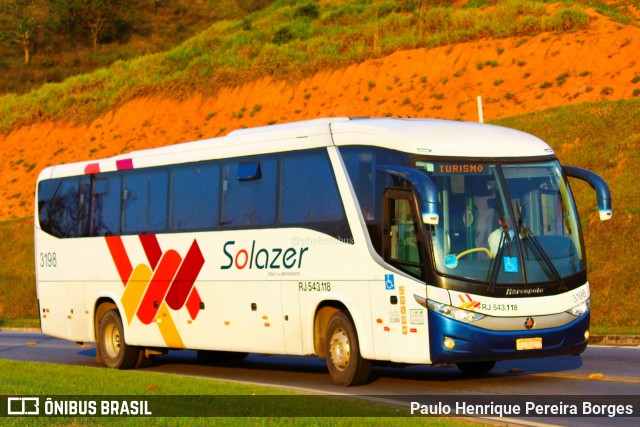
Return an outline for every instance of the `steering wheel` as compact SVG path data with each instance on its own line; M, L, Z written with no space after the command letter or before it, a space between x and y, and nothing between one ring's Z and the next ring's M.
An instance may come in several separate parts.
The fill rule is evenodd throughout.
M456 259L460 259L462 257L472 253L477 252L484 251L488 255L490 259L493 259L494 257L490 250L484 247L475 247L477 248L472 248L464 251L456 255Z

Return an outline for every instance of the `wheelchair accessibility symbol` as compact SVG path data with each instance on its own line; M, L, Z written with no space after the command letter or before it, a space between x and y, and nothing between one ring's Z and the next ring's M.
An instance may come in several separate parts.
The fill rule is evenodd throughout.
M518 263L518 259L519 258L515 257L504 256L503 259L503 267L505 272L508 273L518 273L519 271Z
M386 290L395 290L394 275L392 274L385 274L385 286Z

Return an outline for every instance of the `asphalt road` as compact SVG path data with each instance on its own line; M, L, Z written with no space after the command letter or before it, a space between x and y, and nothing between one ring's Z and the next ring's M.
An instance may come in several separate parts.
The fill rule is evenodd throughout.
M178 351L156 357L154 365L144 370L269 385L277 387L331 395L352 395L394 403L408 411L411 400L429 404L434 396L441 398L445 403L465 396L478 395L485 396L483 402L503 399L510 396L530 395L547 403L581 404L586 400L598 401L602 396L627 396L620 399L633 402L638 411L635 415L640 417L640 347L615 347L591 346L580 356L569 356L552 358L499 362L489 375L478 378L465 377L453 366L375 367L371 381L364 386L349 388L338 387L331 382L323 359L315 357L279 356L252 354L242 362L220 365L209 365L198 362L193 351ZM0 358L16 360L99 366L95 361L95 348L91 345L82 346L36 333L0 332ZM620 418L518 417L517 423L531 425L542 423L571 426L593 426L608 425L617 426L640 425L640 418ZM501 422L512 424L517 420L502 418Z

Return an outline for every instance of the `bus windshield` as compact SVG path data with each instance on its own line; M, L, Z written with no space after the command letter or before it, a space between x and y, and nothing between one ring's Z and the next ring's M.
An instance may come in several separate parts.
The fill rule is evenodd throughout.
M441 274L494 284L507 284L557 282L585 269L585 258L576 211L569 189L557 161L537 163L497 164L474 162L438 162L417 160L414 166L429 176L437 186L441 217L438 225L433 227L431 235L435 266Z

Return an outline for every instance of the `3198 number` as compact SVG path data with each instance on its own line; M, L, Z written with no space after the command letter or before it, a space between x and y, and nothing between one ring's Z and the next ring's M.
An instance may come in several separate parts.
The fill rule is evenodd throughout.
M40 259L39 263L40 267L45 267L50 268L57 267L57 257L56 252L46 252L42 253L42 251L39 255Z

